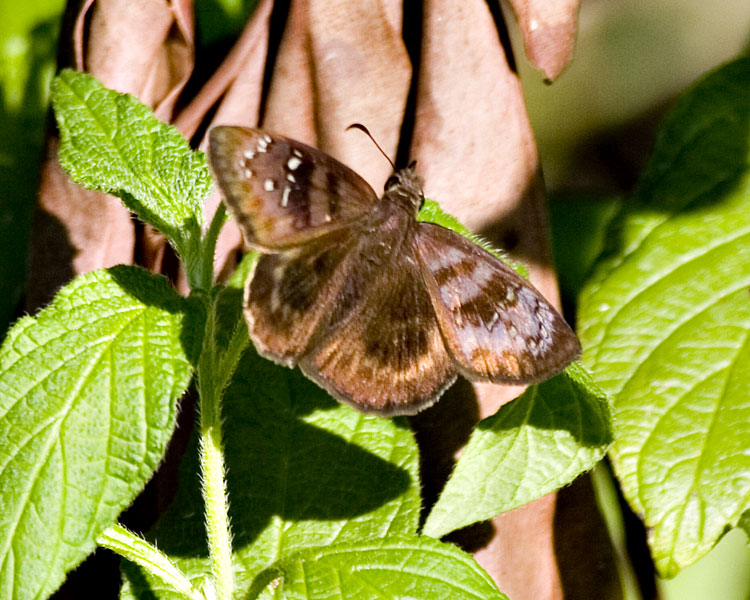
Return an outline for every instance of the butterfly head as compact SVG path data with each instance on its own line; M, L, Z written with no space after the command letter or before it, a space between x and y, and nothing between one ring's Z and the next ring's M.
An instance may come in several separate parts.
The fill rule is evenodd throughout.
M416 161L412 161L406 168L395 170L386 182L384 187L385 195L390 199L398 201L400 204L404 204L415 211L419 211L425 201L423 191L421 178L415 173Z

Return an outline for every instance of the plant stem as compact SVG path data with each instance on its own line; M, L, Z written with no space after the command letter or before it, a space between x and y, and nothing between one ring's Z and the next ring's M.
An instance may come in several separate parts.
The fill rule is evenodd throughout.
M221 416L221 402L225 385L224 377L217 381L214 375L217 369L217 355L215 343L215 306L212 298L208 308L204 346L198 366L198 388L200 399L200 458L202 489L204 499L208 548L217 600L231 600L234 586L233 576L231 535L228 513Z
M205 290L210 289L213 279L213 271L216 246L218 236L226 220L226 207L222 201L218 205L208 229L203 240L203 246L202 256L203 264L201 270L201 288Z
M643 600L641 595L636 575L628 557L626 545L624 524L612 475L605 463L599 462L592 471L592 482L597 504L604 520L615 554L616 565L622 588L622 597L626 600Z
M157 548L121 525L117 524L101 533L97 540L98 544L109 549L139 565L173 589L187 598L202 599L202 594L194 588L186 576L168 557Z

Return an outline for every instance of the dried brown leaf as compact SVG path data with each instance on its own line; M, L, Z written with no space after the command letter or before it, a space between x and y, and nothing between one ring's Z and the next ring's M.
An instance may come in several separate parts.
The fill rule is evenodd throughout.
M475 559L499 585L503 593L514 600L562 600L562 587L552 546L552 527L555 509L556 494L550 494L535 501L494 518L492 522L495 532L487 545L474 553Z
M543 191L536 145L529 123L519 79L509 67L492 17L484 2L442 1L429 0L425 2L422 57L417 96L416 120L411 156L418 160L418 171L424 176L426 194L437 201L473 230L485 232L503 247L523 260L530 268L533 282L552 300L557 300L554 279L549 277L549 255Z
M261 116L261 124L268 129L315 146L317 141L316 125L313 60L309 48L310 44L308 23L309 3L305 0L298 0L292 2L274 66L267 101L265 114Z
M580 0L509 0L523 35L525 49L529 59L544 75L548 81L554 81L560 74L571 60L577 32L577 18Z
M38 203L35 213L30 246L29 272L26 288L26 310L34 311L47 303L60 287L66 283L76 274L124 263L132 263L135 236L133 223L128 213L117 199L102 193L87 190L71 181L67 174L62 171L57 156L58 142L56 138L48 138L46 157L42 166Z
M153 108L158 118L169 121L176 99L192 72L194 47L192 13L186 0L174 3L150 0L88 0L79 14L75 27L75 46L77 67L94 75L107 87L135 95L145 104Z
M269 29L269 19L273 3L272 0L261 0L239 38L220 66L183 111L176 118L174 124L186 137L191 138L205 118L207 114L221 98L220 104L212 121L212 125L224 124L231 125L258 126L264 70L266 64Z
M401 36L398 4L390 1L370 0L363 2L349 2L345 0L302 0L293 2L286 31L282 40L272 79L267 108L263 123L264 127L312 144L345 162L379 189L391 171L387 162L377 158L377 151L366 137L354 131L346 132L346 128L354 122L365 123L388 154L395 155L411 77L411 65Z

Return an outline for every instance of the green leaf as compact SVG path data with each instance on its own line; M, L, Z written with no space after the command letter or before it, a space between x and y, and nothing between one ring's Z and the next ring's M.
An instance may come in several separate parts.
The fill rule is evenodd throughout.
M223 403L225 449L238 597L246 593L259 573L277 561L302 548L392 535L413 535L417 529L420 506L418 471L418 451L412 433L401 419L390 420L364 414L338 403L298 371L281 367L261 358L251 346L244 354ZM195 439L180 469L180 485L174 503L146 538L154 540L194 582L208 573ZM160 598L170 597L158 581L149 580L139 569L127 565L124 572L128 583L121 597L138 597L144 589L151 589ZM241 292L234 291L239 307Z
M423 532L433 537L440 537L454 530L489 518L523 505L567 484L602 458L611 440L609 405L603 393L599 391L581 366L575 362L563 373L543 383L529 387L520 397L502 406L496 414L480 422L473 432L466 447L442 493L426 521Z
M205 157L202 153L192 151L186 141L176 129L157 120L149 109L132 96L105 89L96 79L86 74L64 69L53 83L52 99L61 135L60 160L63 167L78 184L119 196L127 208L165 234L185 262L192 287L205 279L200 272L205 267L200 259L203 218L202 201L208 194L212 184Z
M200 46L204 47L223 42L227 43L231 38L239 36L242 30L258 4L259 0L198 0L195 4L196 27ZM203 53L203 60L211 53Z
M104 531L97 539L98 544L141 566L174 590L178 594L187 599L201 598L200 593L168 557L161 553L155 545L150 544L118 523Z
M193 315L190 303L170 289L165 279L133 267L117 267L80 276L60 291L51 304L34 318L25 317L14 325L0 350L0 558L0 588L19 598L46 597L60 585L66 573L94 550L96 537L134 500L161 460L175 424L176 402L188 385L191 371L189 357L193 356L198 342L188 334L195 329L186 320Z
M740 59L709 75L683 97L665 121L636 194L614 220L605 257L597 267L581 298L579 321L585 361L602 387L615 398L615 441L612 450L613 465L627 499L648 527L650 547L660 573L670 577L705 554L750 505L750 188L750 59Z
M227 281L227 286L236 289L243 290L246 282L256 262L260 255L257 251L250 251L245 254L237 267Z
M276 596L291 600L309 600L337 598L341 600L424 599L449 598L453 600L507 600L506 596L498 591L493 581L476 563L472 557L453 546L425 537L389 538L352 544L342 544L308 550L281 562L279 587Z
M749 538L750 536L750 508L749 510L744 511L740 518L738 522L737 527L742 529Z

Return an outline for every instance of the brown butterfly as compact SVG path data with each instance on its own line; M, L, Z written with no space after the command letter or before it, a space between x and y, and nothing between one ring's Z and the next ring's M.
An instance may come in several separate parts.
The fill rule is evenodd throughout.
M381 199L359 175L327 154L291 139L244 127L220 126L210 130L209 161L228 205L249 245L263 252L245 288L245 314L253 343L263 356L290 367L295 365L337 399L365 411L388 415L413 414L435 402L460 373L469 379L516 384L535 383L557 374L581 353L578 339L563 319L529 282L488 252L451 230L415 219L425 197L413 166L392 172Z

